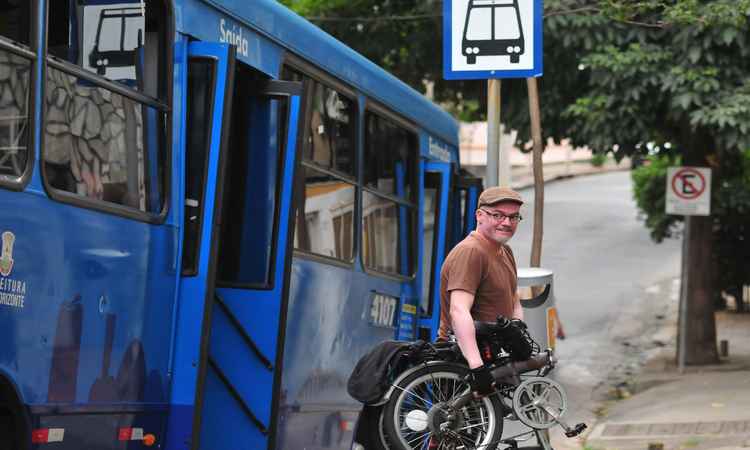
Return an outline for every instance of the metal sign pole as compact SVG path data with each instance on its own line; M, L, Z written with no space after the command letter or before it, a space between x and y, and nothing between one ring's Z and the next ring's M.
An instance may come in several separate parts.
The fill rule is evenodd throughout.
M500 135L500 95L501 81L498 79L488 79L488 94L487 133L488 131L486 154L486 162L487 160L485 181L486 187L498 186L498 163Z
M689 275L690 254L689 253L689 240L691 232L691 217L685 217L685 223L683 233L681 271L682 282L680 288L678 319L677 363L679 373L684 373L686 364L687 331L687 323L689 303L688 301Z

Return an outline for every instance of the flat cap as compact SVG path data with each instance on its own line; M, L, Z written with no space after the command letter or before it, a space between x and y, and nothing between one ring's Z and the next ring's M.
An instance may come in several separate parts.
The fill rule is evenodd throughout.
M508 201L515 202L519 204L523 204L523 201L519 193L507 187L499 187L491 187L484 190L479 197L478 202L479 207L487 205L491 205L503 201Z

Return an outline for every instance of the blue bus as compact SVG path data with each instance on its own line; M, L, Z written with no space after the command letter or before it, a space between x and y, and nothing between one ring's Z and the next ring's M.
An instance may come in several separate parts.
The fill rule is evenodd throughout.
M364 408L346 395L346 379L358 358L379 340L434 338L438 322L439 267L447 251L471 229L480 183L459 169L457 122L431 102L353 51L273 0L14 0L0 3L0 450L59 449L367 449L383 447L377 408Z

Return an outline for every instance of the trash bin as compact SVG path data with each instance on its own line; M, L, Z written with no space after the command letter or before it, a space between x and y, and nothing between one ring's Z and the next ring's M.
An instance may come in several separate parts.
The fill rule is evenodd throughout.
M553 287L553 272L543 268L518 268L518 290L524 312L524 320L527 324L532 337L538 342L542 349L555 347L558 325L558 320Z

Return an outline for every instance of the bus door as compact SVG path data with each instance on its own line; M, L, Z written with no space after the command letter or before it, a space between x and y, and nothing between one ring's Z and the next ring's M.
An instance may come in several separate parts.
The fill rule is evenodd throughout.
M200 416L201 396L196 391L206 370L206 362L202 355L207 347L210 315L213 296L223 185L216 181L224 179L227 156L226 125L231 115L235 53L230 45L199 42L188 44L188 60L187 71L179 81L187 82L185 93L185 144L184 175L175 177L184 180L183 235L180 287L178 299L172 375L170 414L167 439L168 448L186 450L194 447Z
M451 195L449 208L451 217L451 230L448 251L476 228L476 221L475 212L477 208L478 198L483 189L482 180L470 174L464 170L461 170L458 175L455 175Z
M446 253L449 221L448 207L449 201L451 164L440 162L424 162L423 188L424 192L422 215L422 237L423 241L422 254L422 283L419 308L419 327L418 334L420 339L434 340L437 335L440 317L440 270Z
M201 357L204 369L198 387L200 431L193 448L205 449L268 448L278 415L274 413L280 376L278 367L283 340L285 306L291 268L290 214L296 152L302 101L302 83L273 80L249 66L238 62L235 71L231 118L223 130L227 141L225 174L216 181L222 190L219 223L213 226L220 236L214 243L218 248L215 265L215 283L207 285L209 294L206 321L211 327L205 332Z
M178 421L171 421L170 448L199 449L267 448L275 418L273 408L277 378L277 350L283 323L282 310L288 284L290 203L303 84L268 79L264 74L240 62L234 63L221 44L193 43L190 47L190 74L203 73L197 80L213 75L225 79L227 95L221 96L221 84L204 82L202 86L216 86L202 93L198 83L188 84L188 118L198 114L195 109L205 108L211 112L210 135L190 137L199 127L187 123L188 142L196 142L196 156L191 156L189 147L186 173L185 236L180 308L194 309L193 315L181 314L177 342L189 359L177 355L174 363L195 364L194 379L183 376L185 383L176 383L172 391L189 398L188 387L193 386L192 418L181 418L189 427L180 426ZM191 227L200 228L197 239L188 239ZM190 161L197 165L205 164L206 170L191 170ZM200 66L217 57L219 64L207 67ZM209 152L201 152L201 143L208 143ZM197 182L201 185L191 190L190 185Z

